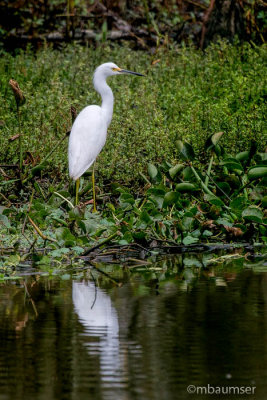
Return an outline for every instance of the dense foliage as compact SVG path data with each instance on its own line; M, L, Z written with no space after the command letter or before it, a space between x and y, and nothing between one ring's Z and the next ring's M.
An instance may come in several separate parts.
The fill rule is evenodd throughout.
M0 237L4 248L10 248L18 252L3 260L2 267L16 265L29 257L41 264L50 260L75 257L89 248L113 241L123 246L135 242L143 246L187 245L206 242L248 241L252 243L266 241L266 198L265 193L267 168L265 151L266 139L264 132L265 97L264 48L247 45L236 47L222 42L207 49L204 54L192 48L183 48L166 52L164 48L152 57L144 53L134 53L127 48L112 48L105 46L96 50L71 46L60 52L45 49L34 55L29 49L26 53L20 52L14 57L7 54L0 61L0 86L2 106L0 120L1 189ZM87 104L96 102L97 96L92 88L91 77L94 67L106 60L112 60L123 67L145 73L145 78L123 77L110 79L116 100L113 119L106 144L96 163L98 213L92 213L92 192L90 171L81 179L80 206L74 207L74 190L67 178L67 132L71 126L71 106L79 110Z
M2 44L7 48L16 48L24 45L29 42L37 46L41 45L45 39L57 44L61 42L76 40L83 42L99 43L108 39L115 40L127 39L137 47L149 50L160 42L167 41L174 43L187 42L191 40L197 45L201 47L221 37L231 40L236 36L241 40L252 40L257 43L263 43L266 26L266 4L261 0L193 0L173 1L157 0L150 1L144 0L136 0L132 1L124 0L89 0L50 0L35 2L28 0L0 0L0 48ZM109 32L117 32L114 36Z
M145 78L121 77L112 78L109 82L114 92L115 98L114 114L106 145L97 162L98 182L113 180L127 185L134 184L138 187L139 172L145 172L148 162L174 161L178 158L177 140L189 139L200 158L206 156L200 154L206 139L212 133L223 131L222 143L226 149L237 152L248 148L252 138L262 146L267 143L264 134L264 116L266 111L264 102L266 86L266 67L264 63L264 47L253 48L249 45L237 47L222 43L209 48L204 54L192 48L185 48L166 52L163 48L154 57L142 52L134 53L127 48L112 48L105 46L96 50L71 46L60 52L47 49L34 54L30 51L19 53L16 57L6 54L0 61L0 95L1 99L0 120L0 150L1 164L18 163L18 139L12 140L19 130L18 125L15 100L8 84L10 78L17 80L26 98L26 103L20 108L21 114L22 143L24 163L24 178L28 175L31 168L44 160L71 127L71 104L79 111L88 104L100 103L100 99L92 87L92 74L95 67L102 62L111 60L126 68L147 74ZM64 183L67 175L67 140L47 160L48 164L43 172L42 178ZM15 171L9 170L7 175L15 178Z

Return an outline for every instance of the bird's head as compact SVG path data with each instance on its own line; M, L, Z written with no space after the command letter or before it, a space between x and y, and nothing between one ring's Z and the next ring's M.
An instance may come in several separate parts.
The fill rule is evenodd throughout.
M144 75L139 73L123 69L120 68L115 64L111 62L109 62L101 65L96 69L95 73L100 74L101 74L106 78L109 76L127 74L131 74L139 76L144 76Z

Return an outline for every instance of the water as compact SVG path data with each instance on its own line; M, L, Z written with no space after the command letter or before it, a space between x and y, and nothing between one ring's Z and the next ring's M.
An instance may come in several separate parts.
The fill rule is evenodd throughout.
M253 395L217 395L209 397L234 399L241 398L266 399L267 387L267 269L262 259L256 263L242 260L233 260L225 266L212 264L207 268L199 268L197 259L188 257L185 267L181 268L181 257L162 259L154 265L152 270L134 268L130 270L121 266L100 266L101 272L89 268L69 276L43 277L37 274L25 277L19 281L8 281L0 284L0 400L62 400L98 400L199 399L207 396L188 393L187 386L216 387L255 387Z

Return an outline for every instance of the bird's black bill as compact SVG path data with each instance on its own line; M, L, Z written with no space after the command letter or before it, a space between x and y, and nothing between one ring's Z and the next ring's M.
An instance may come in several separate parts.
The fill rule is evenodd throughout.
M145 76L143 74L127 70L123 69L122 68L119 72L123 73L136 75L139 76Z

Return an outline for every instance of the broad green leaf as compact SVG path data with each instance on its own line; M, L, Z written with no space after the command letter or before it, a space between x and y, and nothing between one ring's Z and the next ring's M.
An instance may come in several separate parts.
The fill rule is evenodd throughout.
M166 192L166 187L164 187L165 190L156 188L151 188L147 191L148 199L149 200L155 204L158 208L162 208L162 206L164 198Z
M44 164L40 164L32 168L30 172L32 176L35 176L40 175L41 171L45 169L46 166Z
M179 193L172 191L168 192L167 192L164 197L163 206L161 207L165 208L170 205L172 205L176 203L178 201L179 197Z
M123 208L125 209L126 208L129 206L131 206L130 209L131 209L135 202L135 200L133 196L129 193L122 193L120 196L119 200L122 207Z
M242 212L242 216L245 220L259 223L262 222L263 214L263 212L257 207L253 206L249 206Z
M237 216L241 217L242 213L242 212L247 206L247 200L245 196L241 196L232 200L229 205L231 209Z
M239 153L238 153L235 158L239 161L241 162L243 161L247 161L249 158L249 153L250 155L249 151L244 151Z
M11 254L5 262L5 265L10 266L17 266L19 263L21 259L19 254L13 254L12 256Z
M52 257L60 257L64 254L66 254L70 252L70 249L68 248L63 247L63 248L58 249L54 250L49 253Z
M158 173L158 171L155 165L151 163L149 163L148 166L148 173L152 180L155 179Z
M0 226L3 225L7 228L11 228L11 225L7 216L3 214L0 214Z
M133 237L131 232L128 231L124 233L122 240L128 241L126 242L129 243L133 242Z
M206 141L205 145L205 149L206 151L210 150L215 146L217 145L219 141L223 134L223 132L216 132L218 133L211 134Z
M83 215L81 211L78 207L75 207L71 209L68 214L71 221L75 220L77 221L81 219Z
M169 173L172 179L184 168L184 165L182 164L176 164L176 165L169 169Z
M196 186L190 183L183 182L185 183L181 183L177 184L175 188L177 192L186 193L191 192L196 190Z
M151 218L147 212L148 211L143 210L141 213L139 218L140 220L141 221L147 224L151 224L149 223L153 222L152 218Z
M254 180L265 177L267 176L267 166L258 166L250 168L247 174L249 180Z
M79 246L75 246L71 248L71 249L74 253L79 255L83 253L84 252L84 248L83 248Z
M230 158L230 157L221 162L221 165L225 166L228 170L233 171L243 171L243 167L239 161L234 158Z
M183 216L182 223L186 231L187 229L187 231L191 230L192 226L194 222L195 221L193 217L185 216L184 218Z
M232 224L228 219L222 218L218 218L216 221L216 223L222 225L227 226L231 226L229 227L233 226L233 222Z
M200 240L197 238L189 235L185 237L182 242L183 242L184 245L189 245L195 243L196 243Z
M79 220L78 219L77 224L81 229L83 232L84 233L88 232L87 231L86 225L85 224L83 220Z
M195 179L195 175L194 174L191 167L190 166L186 166L183 171L182 173L182 177L183 181L193 181L191 180Z
M224 204L224 202L219 198L214 195L214 196L209 194L205 194L204 197L205 200L214 205L219 206L223 206Z
M177 142L177 146L181 156L185 161L189 161L187 160L193 161L195 157L194 151L192 145L187 142L183 142L179 140Z
M142 240L146 238L146 233L142 231L138 232L133 232L133 238L135 238L137 240Z
M229 194L231 192L231 188L229 184L226 182L216 182L216 183L218 187L216 190L216 194L219 196L224 196L224 192L226 194Z
M202 234L203 237L208 237L213 236L213 233L209 230L204 230Z

